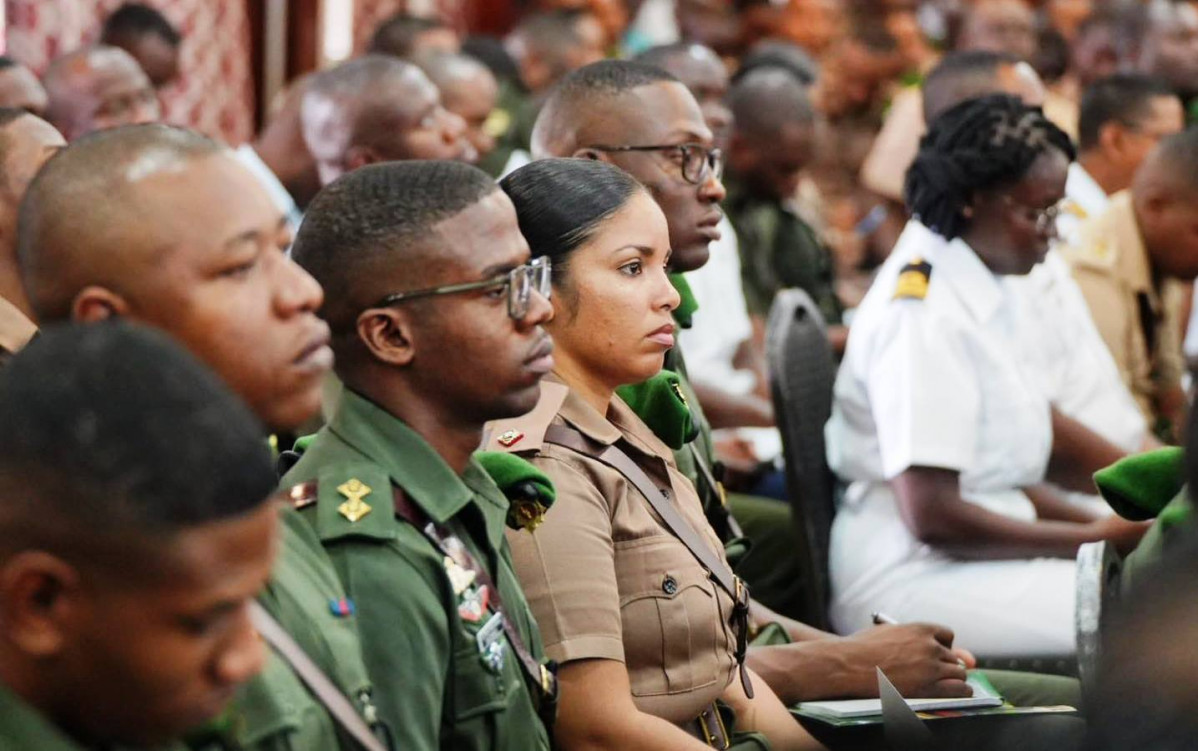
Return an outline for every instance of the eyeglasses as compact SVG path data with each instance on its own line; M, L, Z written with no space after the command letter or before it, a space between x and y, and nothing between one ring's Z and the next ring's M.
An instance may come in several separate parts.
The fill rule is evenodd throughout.
M1056 228L1056 222L1062 211L1061 204L1055 204L1046 208L1035 208L1020 203L1008 195L1003 195L1004 202L1010 207L1019 210L1027 219L1033 223L1038 233L1045 234Z
M717 180L722 177L724 166L724 155L720 148L710 148L700 144L692 144L632 146L598 146L594 145L587 147L604 152L677 152L681 163L682 176L688 183L700 185L713 174Z
M390 294L371 307L384 307L418 298L458 293L476 290L499 290L506 287L508 295L508 314L512 319L521 320L528 314L533 290L548 300L551 293L551 260L547 257L539 257L500 276L485 280Z

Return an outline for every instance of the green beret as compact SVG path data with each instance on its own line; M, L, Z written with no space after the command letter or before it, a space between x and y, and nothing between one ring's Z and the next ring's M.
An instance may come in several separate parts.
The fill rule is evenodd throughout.
M556 500L556 491L552 482L546 474L522 457L507 452L476 452L475 457L507 497L510 503L507 521L508 526L514 529L534 529L541 523L543 516Z
M618 388L616 393L646 424L660 440L672 449L678 450L698 436L698 430L694 416L682 391L678 373L664 369L647 381Z
M1101 495L1120 516L1136 522L1155 518L1184 487L1184 451L1177 447L1168 447L1124 458L1094 474L1094 480Z
M671 282L680 296L680 305L673 311L673 316L680 327L690 329L693 323L693 315L699 307L689 283L680 272L667 275Z

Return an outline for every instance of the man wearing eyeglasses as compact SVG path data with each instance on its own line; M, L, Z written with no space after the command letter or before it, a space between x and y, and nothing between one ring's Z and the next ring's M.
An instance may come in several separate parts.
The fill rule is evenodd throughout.
M724 203L740 240L744 288L751 316L764 320L778 291L785 288L803 288L817 304L828 326L828 339L838 353L843 351L848 329L842 325L843 307L835 291L835 269L832 255L809 225L799 215L794 203L802 171L813 158L816 132L816 113L802 84L791 74L778 68L753 71L735 83L729 97L734 123L729 149L729 199Z
M292 257L328 289L321 315L331 327L337 374L346 386L338 408L282 482L285 487L300 487L315 500L300 510L320 536L346 587L356 613L379 714L393 731L397 748L526 751L549 749L548 731L540 718L552 715L555 681L544 660L538 629L515 577L504 531L509 504L474 456L486 421L523 415L538 403L541 377L553 369L552 342L541 325L552 317L548 259L531 262L511 201L483 171L457 162L407 161L368 165L338 179L314 198L292 248Z

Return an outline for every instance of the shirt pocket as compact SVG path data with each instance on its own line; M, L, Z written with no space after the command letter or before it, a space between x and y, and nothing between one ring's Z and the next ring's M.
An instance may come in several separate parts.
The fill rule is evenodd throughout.
M470 624L462 623L462 641L454 651L451 678L452 684L449 694L451 705L448 715L455 720L455 725L501 711L507 704L506 682L508 678L507 661L517 659L505 636L503 638L505 667L497 673L491 670L484 662L475 638L481 624ZM490 617L489 612L483 621Z
M686 547L671 535L656 536L616 543L616 570L619 591L626 667L630 675L633 696L646 696L687 693L716 683L731 657L728 631L715 583Z

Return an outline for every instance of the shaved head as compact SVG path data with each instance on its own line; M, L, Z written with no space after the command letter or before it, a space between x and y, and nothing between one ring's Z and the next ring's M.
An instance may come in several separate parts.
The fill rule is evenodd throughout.
M97 45L62 56L51 63L42 80L49 98L45 117L70 141L93 131L122 125L152 122L159 118L158 103L149 79L135 59L124 50L112 46Z
M754 71L737 81L732 87L728 101L732 110L736 133L755 136L774 137L787 127L797 125L809 126L815 123L816 113L805 86L788 71L777 68L763 68Z
M612 139L612 130L619 130L621 121L628 128L635 127L635 119L621 118L618 113L639 103L633 95L636 90L653 84L672 83L682 87L677 78L655 67L638 63L612 60L591 64L569 75L553 90L538 116L532 135L532 151L534 158L571 156L582 146Z
M67 319L73 298L86 285L101 284L127 288L136 264L151 261L116 252L97 252L93 249L125 248L122 236L135 230L142 218L140 202L132 199L138 184L155 176L180 170L190 161L228 152L224 146L192 131L160 125L146 125L98 132L80 139L50 159L31 184L22 203L18 220L17 251L23 280L35 313L44 320Z

